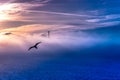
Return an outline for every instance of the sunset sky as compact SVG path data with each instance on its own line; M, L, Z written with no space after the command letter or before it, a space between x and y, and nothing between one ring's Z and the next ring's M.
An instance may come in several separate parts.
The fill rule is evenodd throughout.
M36 42L41 40L40 34L41 36L43 32L44 33L45 33L49 30L54 31L60 31L54 33L53 38L56 36L64 34L68 37L75 38L73 37L79 38L78 36L76 37L76 33L71 34L73 33L66 32L63 30L84 30L95 29L101 27L107 27L117 25L120 23L119 21L120 19L120 7L119 5L120 1L118 0L115 1L111 0L107 1L109 0L4 0L0 0L0 47L2 50L3 51L7 48L8 48L13 51L11 47L15 47L17 46L24 49L24 46L26 50L26 48ZM85 33L79 33L83 36L85 35L90 36L90 33L89 35ZM45 42L49 42L49 39L45 38L43 39L48 40ZM9 35L4 35L7 33L12 33ZM50 41L53 41L53 43L55 39L54 39Z
M120 80L120 0L0 0L0 80ZM39 42L37 50L34 45ZM34 47L30 50L28 49Z
M118 0L115 1L111 0L97 0L99 1L93 0L5 0L1 0L0 3L0 19L1 29L8 28L18 27L28 25L39 24L48 25L46 24L55 25L66 25L76 24L82 27L86 27L89 28L92 26L96 27L114 25L119 23L120 14L119 7L119 5L120 1ZM76 25L72 25L74 26Z
M62 30L61 31L65 29L70 30L74 29L79 30L83 30L93 29L101 27L107 27L117 25L120 23L119 21L120 19L120 7L119 5L120 1L118 0L113 1L113 0L107 1L109 0L4 0L0 0L0 46L1 44L0 48L4 51L4 49L9 48L11 45L15 47L17 46L21 47L26 46L26 48L31 44L35 43L37 41L41 40L41 37L38 37L43 33L44 33L49 30L53 31L60 30ZM75 38L75 34L74 32L71 36L69 33L70 32L59 32L58 34L65 33L67 37ZM7 33L13 33L9 35L4 35ZM53 33L55 34L58 36L57 33ZM54 43L54 39L50 41L53 41ZM86 36L90 36L90 33L89 35ZM31 40L34 39L35 37L35 40ZM84 35L84 33L81 34ZM29 43L28 44L28 45L25 44ZM66 34L68 33L69 35Z

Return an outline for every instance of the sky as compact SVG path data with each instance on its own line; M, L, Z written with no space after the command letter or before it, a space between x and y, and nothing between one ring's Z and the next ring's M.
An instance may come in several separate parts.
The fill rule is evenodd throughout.
M68 40L72 38L74 38L79 41L82 38L84 42L85 41L88 41L88 43L92 43L92 40L94 43L94 39L92 39L90 34L82 33L80 32L78 35L78 32L76 37L76 33L70 33L70 29L71 30L85 30L94 29L102 27L108 27L112 26L119 25L120 17L120 5L119 7L120 1L118 0L4 0L0 0L0 47L2 50L1 54L3 52L8 53L6 52L13 51L15 52L18 51L13 49L16 48L16 44L18 48L24 52L28 47L36 42L41 40L47 44L45 45L55 42L60 43L62 40L56 39L54 38L64 34L64 36L68 38L67 40L63 40L63 42L65 43L69 42ZM48 31L48 30L53 31L55 31L52 37L52 40L49 40L49 39L45 37L41 37L41 35L42 35ZM70 42L73 42L72 45L77 44L72 41ZM10 35L6 35L6 33L11 33ZM79 34L82 36L82 37L78 38ZM6 51L7 48L10 51ZM69 31L63 31L65 30L69 30ZM96 40L96 42L98 41L100 40ZM10 48L13 47L12 49ZM86 37L87 35L87 39Z
M120 23L120 0L0 0L0 80L40 80L65 80L63 79L70 80L77 80L81 79L86 80L90 79L91 80L109 80L113 79L120 80L120 67L119 69L120 63ZM36 45L34 44L38 42L43 42L38 45L38 49L34 49L34 48L29 51L28 50L31 46ZM48 35L48 31L50 31L49 37Z
M92 26L96 27L114 25L119 23L120 14L119 7L119 5L120 1L118 0L113 1L113 0L92 0L7 0L3 1L1 0L0 2L1 6L0 11L1 9L0 15L1 13L1 21L0 19L1 28L17 27L27 25L40 24L63 25L69 25L73 24L73 26L75 26L74 24L89 28ZM87 25L91 25L90 27Z

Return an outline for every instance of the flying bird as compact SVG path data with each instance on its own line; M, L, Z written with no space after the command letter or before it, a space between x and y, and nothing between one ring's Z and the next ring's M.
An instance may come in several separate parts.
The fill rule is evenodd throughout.
M48 36L44 33L42 34L40 35L44 37Z
M31 46L28 50L28 51L32 49L33 48L38 49L38 47L37 46L41 43L43 42L39 42L37 43L33 46Z
M40 36L47 37L49 38L50 36L50 31L47 31L47 35L46 33L44 33Z
M4 35L11 35L13 33L9 32L5 32L7 33L4 33Z

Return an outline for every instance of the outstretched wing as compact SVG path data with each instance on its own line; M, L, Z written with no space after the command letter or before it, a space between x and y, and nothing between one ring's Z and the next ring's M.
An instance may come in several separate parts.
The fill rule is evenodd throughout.
M42 42L39 42L34 45L36 46Z
M32 49L34 47L30 47L28 50L28 51Z
M39 42L37 43L33 46L28 49L28 51L32 49L33 48L39 49L37 47L37 45L41 43L42 42Z

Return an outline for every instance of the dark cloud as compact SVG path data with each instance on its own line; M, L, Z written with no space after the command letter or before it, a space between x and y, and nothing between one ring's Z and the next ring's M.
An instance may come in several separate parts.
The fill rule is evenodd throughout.
M32 4L37 3L46 3L50 1L51 0L17 0L13 2L16 3L34 3Z
M94 0L53 0L49 2L45 7L41 8L40 9L39 7L35 9L42 10L47 10L56 11L69 12L84 11L97 9L101 7L103 5L101 0L96 0L98 1Z

